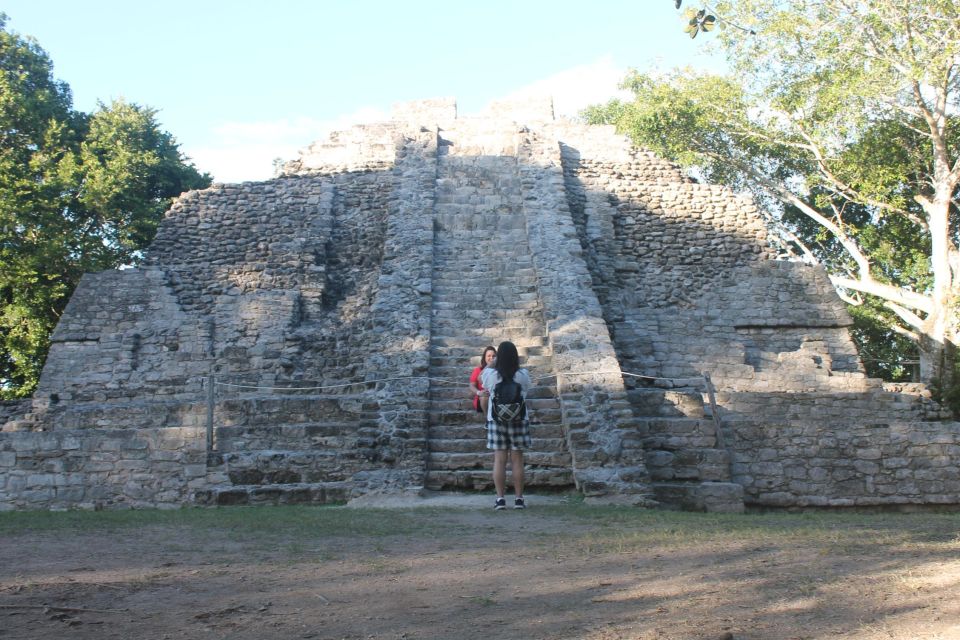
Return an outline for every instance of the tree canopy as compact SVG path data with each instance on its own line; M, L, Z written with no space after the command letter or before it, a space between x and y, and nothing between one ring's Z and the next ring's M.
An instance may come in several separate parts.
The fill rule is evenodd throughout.
M724 77L686 69L660 75L633 73L625 82L635 100L591 107L584 113L589 121L615 123L637 142L698 171L709 180L752 191L796 254L826 264L839 291L856 309L854 315L918 345L925 379L951 375L958 337L957 303L960 298L960 260L956 190L960 177L960 144L955 127L960 97L960 9L953 0L907 3L897 0L740 0L714 2L710 12L739 29L717 30L716 42L726 54L732 72Z
M6 30L7 17L0 13L0 398L27 396L35 386L49 346L49 336L82 274L136 263L173 198L186 190L210 186L210 176L201 173L183 156L173 136L159 128L155 110L120 100L100 105L92 115L74 110L69 86L53 77L53 64L46 52L31 38Z

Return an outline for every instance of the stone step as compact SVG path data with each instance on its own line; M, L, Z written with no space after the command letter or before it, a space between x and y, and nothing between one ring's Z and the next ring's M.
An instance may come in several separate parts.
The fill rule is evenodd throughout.
M485 326L480 328L458 327L435 327L432 332L431 339L431 344L441 345L446 340L468 341L474 345L480 342L490 342L506 340L516 341L531 337L544 337L545 328L541 321L532 321L528 325L520 324L509 325L505 324L493 327Z
M531 271L536 273L530 248L523 239L508 246L480 246L475 234L461 242L451 242L442 236L434 237L433 252L433 273L466 274L480 271L492 274L501 274Z
M466 400L472 402L473 398L473 392L469 385L469 375L470 369L466 366L447 367L442 371L438 369L432 369L430 375L431 381L429 398L442 400L453 398ZM555 376L537 368L527 368L534 387L542 387L552 389L556 387Z
M451 347L440 345L430 345L430 372L435 373L445 372L445 377L458 379L465 376L467 379L479 362L480 353L485 346L490 345L495 347L499 344L500 340L478 341L471 347ZM553 372L553 358L548 347L532 347L531 350L538 351L546 350L547 353L526 354L527 347L518 347L520 367L528 370L532 377L545 377Z
M430 409L427 414L429 423L435 429L440 428L444 429L453 428L458 426L475 424L481 426L485 422L485 417L474 410L469 399L465 399L462 404L457 403L454 410L437 408ZM562 420L562 414L558 401L551 407L543 407L535 409L528 406L529 418L535 427L546 425L560 424Z
M771 391L760 392L740 391L720 391L716 397L722 417L736 418L740 415L762 415L769 420L814 420L821 423L832 422L855 422L859 420L872 420L878 415L885 415L887 420L924 420L927 408L914 396L884 392L803 392Z
M511 278L507 276L500 276L484 280L462 280L455 282L438 282L434 280L432 284L432 292L434 296L450 297L454 296L459 297L467 295L488 295L511 296L536 292L538 283L532 278Z
M465 454L482 453L489 456L489 451L486 447L485 428L476 428L474 435L480 437L431 439L428 446L428 450L431 454L435 453L454 454ZM532 437L530 452L563 452L565 445L564 440L560 438L546 438ZM532 456L529 462L541 464L545 464ZM567 461L563 464L569 464L569 454L563 454L567 456Z
M432 304L432 311L434 312L445 310L470 310L471 312L482 311L494 308L504 311L541 310L542 306L538 299L517 300L513 300L509 306L503 305L492 307L488 304L478 304L475 306L464 305L463 301L455 300L439 300L434 298Z
M257 505L305 504L328 504L345 503L349 497L354 482L316 482L307 483L240 485L220 488L195 491L193 498L195 504L203 506Z
M461 359L457 359L442 364L438 363L430 368L430 377L451 380L464 380L467 385L473 369L478 363L479 355L472 362ZM523 359L522 366L527 369L533 379L545 379L552 376L551 356L529 356ZM543 384L553 384L552 380L544 380Z
M431 470L428 474L426 481L426 488L432 490L450 490L487 491L493 489L492 472L492 457L490 455L489 468L484 470L478 469L453 471L449 470ZM525 486L528 490L553 490L558 491L571 489L574 485L572 471L568 469L534 469L527 467L524 472ZM508 468L507 477L507 487L511 486L511 474Z
M343 481L348 480L349 476L342 471L344 459L365 458L364 453L359 448L351 447L336 448L332 446L316 449L307 449L299 448L291 450L275 449L265 449L234 451L226 451L220 449L208 455L208 468L217 469L225 473L232 484L239 485L272 484L289 484L293 483Z
M285 399L267 400L260 398L248 400L242 399L226 399L215 404L215 425L223 427L237 426L256 427L279 425L355 425L370 417L376 407L367 399L364 403L348 401L342 403L317 401L314 405L299 403L300 398L294 399L289 397ZM284 405L288 405L290 410L284 410Z
M481 268L476 263L471 266L465 266L452 268L446 264L442 269L435 265L432 279L434 286L438 284L460 286L475 282L501 281L505 283L527 283L536 281L536 271L531 267L516 267L512 268L508 265L492 265L488 268Z
M428 454L428 469L442 471L450 471L492 468L493 453L483 447L474 452L432 452ZM525 467L570 469L571 465L570 454L560 451L539 451L531 449L524 452Z
M459 287L485 284L492 285L522 285L533 284L537 282L536 273L532 268L528 268L512 270L508 269L499 269L495 271L485 268L481 265L475 265L471 267L453 268L446 267L442 268L434 267L432 277L433 286Z
M536 317L506 319L498 320L491 319L481 320L465 318L459 321L454 319L439 319L435 317L432 323L431 336L439 338L461 338L472 341L484 336L495 339L497 332L524 332L517 337L542 336L546 333L545 326L538 313Z
M508 205L485 206L467 203L446 203L434 208L433 220L435 236L441 246L448 247L461 244L472 236L478 239L483 235L492 235L498 237L510 237L525 242L527 219L522 210L512 208Z
M715 481L726 482L730 481L730 456L726 451L713 448L689 448L669 451L665 450L644 450L645 463L652 479L656 481L678 480L683 481Z
M458 308L436 308L431 313L434 323L449 322L455 324L462 324L466 326L490 326L513 321L522 321L537 320L542 322L542 309L538 307L518 308L506 308L498 307L482 309L468 309L462 307Z
M655 498L662 508L680 510L728 513L740 513L744 511L743 487L737 483L724 482L683 483L678 482L655 482L651 485Z
M526 398L528 401L532 399L555 398L557 397L556 387L551 380L544 384L538 383L535 374L531 372L531 376L534 380L533 386L527 391ZM429 394L430 401L437 400L441 401L453 398L458 400L461 394L457 393L448 385L432 385ZM472 403L472 396L468 395L465 400Z
M442 189L436 192L435 207L436 218L442 223L450 223L452 218L460 217L464 215L509 217L518 216L524 216L522 196L515 189L511 194L492 187L482 187L470 186L452 190Z
M526 268L533 264L526 233L517 238L511 238L511 243L504 243L502 239L482 230L470 229L438 229L434 236L434 250L433 254L435 263L440 261L469 268L473 265L513 265Z
M700 418L705 416L704 402L700 390L679 390L648 388L636 388L627 391L627 396L634 408L636 415L641 416L676 417L685 417Z
M456 440L484 439L486 435L486 429L483 416L474 412L470 414L463 414L471 417L470 421L455 422L431 423L430 430L430 439L439 441L451 439ZM557 419L548 420L538 420L531 423L530 429L532 438L563 440L564 436L562 424L557 413Z
M708 418L674 417L646 417L644 418L635 418L631 421L632 433L645 437L669 436L686 437L707 437L716 438L716 426L712 419Z
M431 338L431 349L439 347L444 349L445 352L452 353L456 351L458 355L461 353L478 357L483 348L482 344L478 347L475 338L469 337L441 337ZM546 345L548 340L546 336L542 335L530 335L517 340L515 344L521 356L532 347L542 347Z
M249 426L215 426L214 431L214 445L217 451L224 454L270 451L271 455L280 452L308 453L317 456L353 456L359 451L373 448L378 434L376 424L371 422L370 426L363 427L356 424L339 425L327 423L287 424L276 424Z
M434 399L431 403L430 412L451 412L462 411L465 404L469 405L469 399L463 399L454 397ZM530 398L526 402L526 407L535 413L530 419L537 419L540 411L554 409L558 408L558 402L556 398L551 397L543 399Z
M469 388L469 378L476 365L473 363L465 362L461 359L455 359L452 364L438 365L430 369L429 377L437 381L436 388L453 389L461 383ZM549 356L536 356L528 358L521 357L521 367L526 369L534 386L556 387L556 376L551 371L549 364L536 364L531 361L535 358L549 358Z
M435 309L444 308L435 306L435 303L457 303L459 308L477 311L492 309L511 311L516 311L528 309L535 310L540 310L542 305L530 305L530 301L539 301L536 285L512 286L485 286L481 284L470 285L469 289L453 290L448 286L437 286L432 291L432 307Z

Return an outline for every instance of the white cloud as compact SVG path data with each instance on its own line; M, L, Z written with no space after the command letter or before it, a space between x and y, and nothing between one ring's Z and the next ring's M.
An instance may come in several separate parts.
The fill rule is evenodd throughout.
M347 128L356 123L383 121L387 116L383 111L372 108L364 108L344 116L329 120L318 120L307 117L254 122L224 122L214 129L211 143L183 148L184 152L200 170L211 173L215 181L230 183L255 180L267 180L274 175L273 163L276 158L291 160L297 157L298 151L317 139L324 138L330 132Z

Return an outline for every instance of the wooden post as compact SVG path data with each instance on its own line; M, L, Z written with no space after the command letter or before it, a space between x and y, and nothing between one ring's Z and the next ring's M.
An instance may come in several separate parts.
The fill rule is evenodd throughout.
M730 478L732 482L734 476L733 469L734 464L733 453L727 446L723 436L722 425L715 396L715 391L710 377L708 373L704 373L703 376L707 391L711 409L711 413L715 426L716 435L718 446L728 453L728 461Z
M207 393L207 413L206 436L206 449L208 454L213 451L214 423L215 390L216 382L215 377L212 372L207 379L208 388Z
M703 376L711 409L711 413L715 427L717 441L721 448L727 450L722 431L722 426L716 401L714 388L710 377L708 373L704 373Z

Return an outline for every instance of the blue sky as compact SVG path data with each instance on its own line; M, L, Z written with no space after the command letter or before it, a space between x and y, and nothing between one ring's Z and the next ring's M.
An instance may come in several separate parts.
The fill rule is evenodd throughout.
M707 38L688 39L672 0L596 0L591 2L525 0L473 2L410 0L406 2L273 0L268 2L206 0L151 2L100 0L4 0L0 9L9 16L7 29L35 37L53 59L55 76L72 86L75 108L88 112L116 97L155 108L162 126L174 135L199 168L226 182L270 178L273 158L292 159L298 150L328 132L356 122L382 120L395 102L442 96L456 97L460 114L477 113L490 101L530 92L553 94L557 113L573 115L583 106L610 98L628 68L663 69L690 64L717 67L705 49Z

